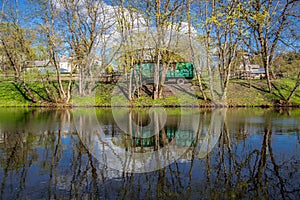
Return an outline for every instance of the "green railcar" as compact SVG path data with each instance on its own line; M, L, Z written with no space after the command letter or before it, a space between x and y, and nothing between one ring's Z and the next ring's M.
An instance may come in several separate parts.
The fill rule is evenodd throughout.
M169 66L167 71L166 74L166 82L176 82L180 84L181 84L194 78L195 74L194 70L194 66L192 63L188 62L176 62L178 63L173 63ZM142 63L141 65L137 64L136 67L137 74L139 75L143 82L152 82L153 80L154 75L155 63L148 62L150 63ZM162 75L163 67L167 67L166 66L160 65L159 75L161 76Z

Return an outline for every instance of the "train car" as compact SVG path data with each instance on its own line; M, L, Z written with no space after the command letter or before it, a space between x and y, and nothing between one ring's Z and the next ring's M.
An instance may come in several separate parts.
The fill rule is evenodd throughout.
M170 83L175 82L178 84L183 84L188 81L193 79L195 75L194 69L194 65L192 63L188 62L176 62L178 63L173 63L169 66L167 71L166 74L166 83ZM137 64L136 67L137 74L140 75L141 79L142 79L143 83L153 83L155 63L150 62L148 63L143 63L140 65ZM159 73L161 77L164 65L160 65L160 71Z

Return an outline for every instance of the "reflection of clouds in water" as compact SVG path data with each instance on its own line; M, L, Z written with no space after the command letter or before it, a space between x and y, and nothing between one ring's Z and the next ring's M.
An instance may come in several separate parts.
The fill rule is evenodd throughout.
M197 155L198 158L202 158L206 156L209 152L211 152L214 147L218 142L220 135L223 130L225 120L226 110L227 109L216 109L212 111L211 122L210 120L210 125L204 139L202 140L200 145L198 145L196 149Z
M167 115L164 109L160 107L156 108L151 107L149 111L150 122L145 126L141 126L141 124L137 124L135 119L134 121L133 118L133 112L129 109L121 109L113 110L113 116L115 121L117 125L125 134L129 135L133 135L140 138L146 138L150 137L154 135L163 128L165 124L167 119Z
M172 128L168 127L170 122L167 117L161 127L157 134L152 134L148 137L134 137L134 131L149 131L149 129L143 129L137 125L134 130L130 124L135 123L127 119L131 112L127 109L122 109L118 108L118 120L122 121L122 119L127 122L121 124L122 128L118 127L119 131L106 135L100 126L97 131L98 122L92 119L93 114L89 113L84 114L74 115L75 125L77 123L79 136L83 143L98 161L103 165L121 171L137 173L148 172L160 169L165 167L182 157L187 160L191 159L192 154L195 152L200 159L209 153L218 141L219 136L222 130L225 116L225 110L214 110L211 116L210 124L206 132L199 130L200 117L199 119L200 112L193 111L184 113L179 116L180 120L173 123ZM151 111L154 116L152 120L159 115L155 109ZM159 123L158 117L155 122Z
M273 124L276 124L276 126L281 127L287 127L285 128L292 127L297 127L296 125L298 124L298 128L299 126L300 128L299 124L300 126L300 122L299 118L298 120L293 118L289 119L290 118L273 118L272 121Z

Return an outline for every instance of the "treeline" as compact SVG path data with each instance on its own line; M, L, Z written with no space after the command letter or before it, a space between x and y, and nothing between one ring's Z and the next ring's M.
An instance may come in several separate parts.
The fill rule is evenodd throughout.
M219 101L223 103L226 99L230 75L243 63L244 55L250 55L251 59L265 69L268 89L272 94L271 79L275 79L278 72L299 73L299 67L294 62L299 64L299 52L295 51L299 45L299 0L256 0L244 1L230 0L226 1L212 0L149 0L142 1L132 0L97 1L93 0L14 0L12 1L1 1L0 32L0 65L2 73L12 71L14 75L14 80L17 84L30 98L33 102L37 101L35 95L29 86L25 68L28 61L37 60L47 61L45 65L54 67L56 71L55 82L51 81L49 73L39 74L38 78L49 101L57 103L69 103L73 94L81 96L89 96L97 85L97 79L106 68L110 66L116 67L135 78L130 78L129 92L135 84L137 89L142 84L140 79L135 75L135 66L147 60L155 63L152 97L156 99L161 98L167 70L173 63L185 60L194 63L196 75L203 100ZM60 71L60 63L62 55L66 55L72 68L70 75L72 78L74 69L78 74L78 83L74 85L71 79L63 81ZM208 87L210 92L209 97L203 90L204 83ZM128 92L128 99L135 98L134 93ZM298 90L300 73L294 91Z

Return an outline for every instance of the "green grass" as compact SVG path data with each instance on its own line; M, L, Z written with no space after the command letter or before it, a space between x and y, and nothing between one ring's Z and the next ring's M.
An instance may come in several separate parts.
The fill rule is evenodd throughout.
M295 84L295 80L291 79L278 79L272 81L273 91L272 95L268 91L266 80L251 80L251 87L249 87L249 81L243 80L236 80L231 82L229 87L228 98L229 104L233 105L256 106L270 106L282 104L284 103L292 90ZM300 91L298 90L294 96L291 101L292 105L299 106L300 104Z
M0 106L28 106L30 103L31 102L25 99L24 96L22 96L21 92L19 92L13 83L9 82L1 82L0 85Z
M30 97L29 97L21 86L21 83L17 83L5 81L6 82L0 82L0 106L3 107L28 107L33 106L37 107L46 106L51 106L51 107L55 106L59 107L64 105L60 104L56 104L49 102L49 99L45 91L41 82L36 82L26 83L26 84L31 90L37 101L37 103L34 103ZM53 95L55 95L55 91L53 91Z
M262 106L269 106L273 104L265 95L266 94L265 89L263 89L264 85L261 80L252 80L251 83L251 88L246 80L235 80L230 83L228 90L227 100L229 105L236 106L245 106L249 107Z
M281 102L281 101L285 101L287 99L295 85L295 80L291 79L287 79L285 78L286 79L274 80L272 83L272 84L274 88L273 96L273 100ZM300 104L300 93L299 88L298 90L292 99L290 103L295 104Z
M97 88L94 90L92 95L84 97L80 97L76 95L73 95L71 103L76 106L94 106L111 107L111 99L113 98L114 105L118 106L141 107L147 107L155 105L159 106L170 107L192 106L196 104L203 106L207 106L211 105L211 102L202 100L199 91L195 91L200 97L198 100L191 98L187 95L170 95L165 97L165 98L154 100L149 96L145 95L137 99L130 101L121 93L115 90L116 84L99 84ZM271 106L283 104L293 88L295 84L295 79L280 79L272 81L273 89L273 94L268 93L266 80L251 80L251 87L249 87L249 81L245 80L239 80L231 80L229 86L227 96L227 105L235 107L236 106L252 107L263 106L271 107ZM11 106L15 107L22 106L28 107L29 106L46 106L51 104L45 103L47 97L41 83L35 82L31 83L30 86L33 90L36 98L38 99L39 103L32 103L29 98L21 94L13 82L4 82L0 82L0 106ZM292 106L300 106L300 90L298 90L290 102ZM209 96L208 87L205 92Z

